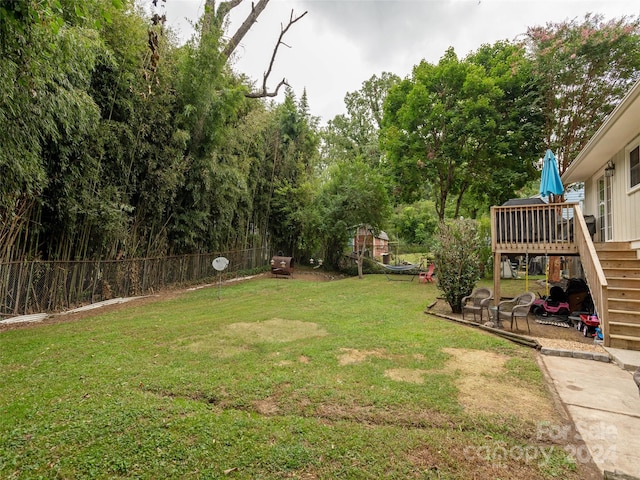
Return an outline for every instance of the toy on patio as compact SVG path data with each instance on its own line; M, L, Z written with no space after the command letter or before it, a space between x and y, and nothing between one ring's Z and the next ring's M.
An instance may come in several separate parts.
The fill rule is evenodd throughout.
M593 314L594 312L592 299L585 281L581 279L570 279L567 284L566 293L560 286L554 286L550 288L548 296L540 295L540 298L535 301L531 311L536 317L536 323L568 328L580 321L579 314Z
M532 309L533 314L543 316L567 316L571 313L567 295L561 287L557 286L552 286L549 292L549 295L535 300Z
M594 343L598 344L602 344L604 340L604 337L602 329L600 327L596 327L596 334L594 339Z
M597 315L581 314L580 319L577 324L576 329L582 332L585 337L596 337L598 334L597 330L599 330L600 323L599 319Z

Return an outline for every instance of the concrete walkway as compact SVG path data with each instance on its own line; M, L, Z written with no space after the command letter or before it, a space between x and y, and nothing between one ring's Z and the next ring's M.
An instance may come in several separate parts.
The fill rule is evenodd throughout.
M58 316L95 309L105 306L122 303L145 297L129 297L125 298L120 297L112 299L98 302L58 313L50 314L45 313L17 316L8 318L0 321L0 325L26 323L32 323L39 322L49 317Z
M640 397L638 387L633 379L633 372L640 364L640 352L610 349L611 363L578 358L569 358L565 356L541 355L541 360L561 400L566 408L589 452L580 451L580 442L576 442L576 461L588 461L589 454L605 479L640 479ZM566 438L566 442L571 449L571 438Z

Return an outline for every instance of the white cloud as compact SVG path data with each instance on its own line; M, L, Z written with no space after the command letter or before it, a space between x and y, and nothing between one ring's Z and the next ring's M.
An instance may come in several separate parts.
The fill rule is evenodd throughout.
M261 83L282 24L286 24L292 11L296 16L308 10L308 14L291 28L284 39L291 48L281 47L268 85L273 89L282 77L287 79L299 97L306 87L312 113L326 121L344 110L343 101L345 94L359 89L363 81L386 70L404 78L422 58L435 64L450 45L459 56L465 56L483 44L505 39L510 40L526 32L527 27L582 17L589 12L604 14L608 19L625 15L640 16L640 6L637 0L489 0L272 0L244 40L237 52L234 68ZM190 27L185 17L195 22L204 9L204 0L167 0L165 4L169 23L181 30L183 39L189 37ZM246 0L231 15L231 32L244 20L251 3Z

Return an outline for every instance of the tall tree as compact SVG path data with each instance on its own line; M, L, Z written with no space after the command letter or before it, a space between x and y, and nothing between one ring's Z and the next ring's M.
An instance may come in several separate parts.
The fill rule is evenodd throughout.
M194 39L181 49L178 64L178 76L176 83L178 102L175 126L189 134L185 152L186 163L184 184L179 188L170 224L171 240L177 253L204 251L220 248L220 240L224 235L221 229L233 215L232 205L216 196L236 181L234 168L226 164L227 159L219 155L220 149L228 139L227 134L231 133L246 100L243 94L244 88L233 79L226 68L226 58L221 52L222 30L212 27L202 31L198 43Z
M587 14L584 18L532 27L527 30L526 42L535 64L538 81L544 91L545 135L546 146L554 150L562 174L585 145L606 117L629 89L640 77L640 17L626 17L605 21L603 16Z
M344 100L347 113L338 115L329 121L323 132L323 156L326 163L352 158L361 158L374 166L379 166L382 161L382 155L379 144L379 133L382 123L384 102L391 87L400 81L398 76L384 71L379 77L374 75L363 83L360 90L347 93Z
M316 212L310 215L316 220L317 233L322 242L326 259L330 265L337 267L348 242L358 226L362 226L373 234L378 233L383 227L390 213L390 207L383 176L375 169L361 160L336 163L332 168L330 180L320 190L314 208ZM358 251L358 273L361 278L364 250Z
M414 68L412 77L403 81L390 91L385 106L384 126L381 141L397 180L395 192L401 200L411 202L429 195L433 198L439 219L444 219L451 199L455 199L451 213L455 218L459 215L465 197L474 192L490 193L494 199L506 196L525 182L532 169L531 146L536 144L535 138L527 140L527 135L535 131L536 105L517 98L518 94L527 90L522 84L528 70L523 49L504 44L496 44L490 53L482 52L462 60L458 59L453 49L449 49L437 65L422 62ZM494 181L497 175L503 181L492 193L486 186ZM494 60L487 61L486 56L493 56Z
M500 205L513 196L515 191L519 190L535 175L533 165L544 148L543 139L543 128L544 116L541 89L534 79L533 64L526 56L526 51L522 43L510 43L501 41L494 44L485 44L467 57L468 61L483 68L486 75L491 77L502 93L495 105L498 116L498 121L489 168L478 172L476 177L462 203L465 214L475 219L482 208L486 212L491 205Z
M311 199L310 184L317 158L318 137L317 130L317 120L309 114L306 91L298 103L292 90L287 87L284 102L274 109L274 140L272 154L269 158L272 162L272 169L264 187L270 191L269 202L267 207L269 231L274 242L273 246L275 250L281 250L296 256L302 244L304 223L302 218L307 205Z

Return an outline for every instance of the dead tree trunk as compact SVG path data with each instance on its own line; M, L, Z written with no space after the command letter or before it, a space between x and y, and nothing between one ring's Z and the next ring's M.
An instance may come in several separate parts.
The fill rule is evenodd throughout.
M284 27L281 26L281 32L273 51L267 71L264 73L261 88L262 89L245 94L249 98L257 98L274 97L278 95L279 90L282 85L288 85L286 79L282 79L278 84L275 90L270 92L267 87L267 82L272 70L278 50L281 44L287 46L283 40L284 36L291 26L307 14L307 11L295 18L292 10L288 24ZM215 0L206 0L205 9L205 14L203 21L202 32L208 32L214 25L218 28L222 29L231 10L239 5L244 0L230 0L221 2L216 11L215 4ZM269 0L259 0L257 4L253 4L250 12L238 29L232 36L224 48L222 52L225 58L229 59L242 40L249 31L269 2Z

